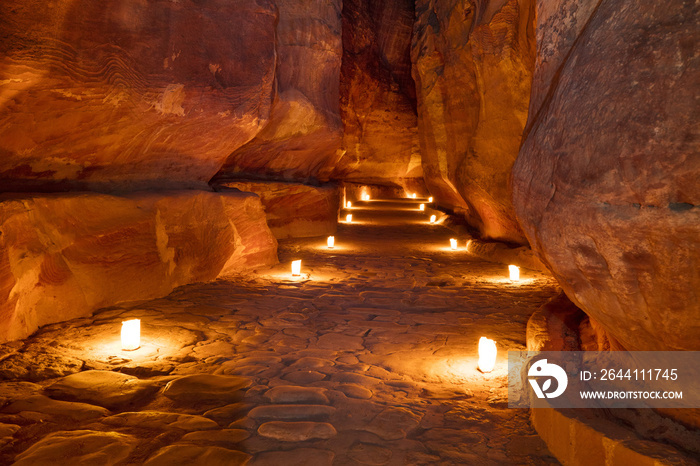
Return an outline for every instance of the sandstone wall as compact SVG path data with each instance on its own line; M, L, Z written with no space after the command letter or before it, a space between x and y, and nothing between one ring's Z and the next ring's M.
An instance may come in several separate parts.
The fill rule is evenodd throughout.
M0 181L1 191L50 191L72 189L103 190L117 188L202 186L211 179L231 153L254 137L269 120L276 66L275 24L277 20L276 6L267 0L191 0L173 1L108 0L97 2L86 0L3 0L0 4Z
M337 229L337 220L339 208L339 191L337 186L329 186L317 187L294 183L268 182L233 181L217 186L217 190L229 188L257 194L260 198L266 215L268 225L276 239L333 235Z
M411 76L410 50L414 12L413 0L344 0L342 13L343 27L343 58L340 76L340 111L344 127L341 158L335 163L330 177L338 180L379 185L409 185L422 184L422 170L418 140L414 82Z
M222 179L241 178L305 181L328 177L328 173L337 157L342 138L342 125L339 113L339 77L342 54L341 29L341 0L318 1L304 0L293 1L277 0L275 4L280 16L275 31L275 81L272 96L262 95L258 98L271 104L270 118L263 130L244 146L230 154L218 177ZM253 34L247 39L253 44L259 39Z
M199 191L181 191L160 193L143 193L120 196L86 193L37 195L33 196L3 195L0 199L0 342L26 337L42 325L88 315L96 309L128 301L147 299L166 295L178 286L192 282L212 280L221 275L273 264L277 262L277 243L267 226L264 212L258 196L247 193L215 193Z
M483 0L472 2L465 0L416 0L416 20L412 47L413 73L417 88L419 136L425 182L438 204L463 214L472 225L478 227L483 237L522 243L526 242L516 220L512 205L509 179L512 165L517 156L528 111L534 54L533 0Z
M538 0L537 5L537 33L538 51L527 135L513 170L514 206L530 244L551 269L570 298L628 350L700 350L700 165L700 146L698 142L700 59L697 46L700 39L700 5L680 0L666 2Z

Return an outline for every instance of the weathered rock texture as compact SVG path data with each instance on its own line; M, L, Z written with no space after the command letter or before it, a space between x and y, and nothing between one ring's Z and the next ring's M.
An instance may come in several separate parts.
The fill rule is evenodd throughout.
M439 204L464 214L469 222L478 228L484 237L523 243L524 239L516 220L511 201L510 172L518 153L522 133L527 117L534 55L533 0L481 0L473 3L467 0L417 0L412 54L418 101L418 123L424 174L427 186Z
M151 298L166 295L178 286L192 282L211 280L221 275L275 263L277 243L266 224L264 212L258 197L252 194L217 193L198 191L147 193L118 196L95 194L65 194L30 197L3 196L0 203L0 342L25 337L42 325L87 315L96 309L121 302Z
M277 239L297 237L309 237L325 235L331 235L336 231L339 206L339 192L337 186L316 187L293 183L269 182L232 181L221 184L224 187L257 194L260 198L266 214L268 226Z
M0 3L0 183L3 191L75 189L103 189L118 186L191 186L205 183L218 171L230 153L254 137L268 121L273 93L277 54L275 40L276 9L270 1L230 0L127 2L112 0L103 2L58 0L54 2L10 0Z
M422 181L422 171L418 140L415 94L415 85L411 76L410 50L414 12L413 0L344 0L343 5L343 59L340 77L340 109L344 127L342 155L330 177L341 180L375 184L414 184L418 178Z
M517 215L532 246L549 265L569 297L628 350L700 350L700 184L700 148L698 142L700 60L696 44L700 38L700 5L680 0L662 3L603 0L599 2L537 1L538 55L527 136L513 170L514 201Z
M328 176L318 174L324 166L332 167L342 140L342 126L339 114L339 77L342 53L341 32L341 0L331 0L322 2L302 1L276 1L279 17L275 32L275 87L271 97L263 95L261 99L271 103L270 118L263 130L251 141L231 154L221 172L221 177L245 177L249 178L304 181ZM248 40L254 44L258 39L254 33Z

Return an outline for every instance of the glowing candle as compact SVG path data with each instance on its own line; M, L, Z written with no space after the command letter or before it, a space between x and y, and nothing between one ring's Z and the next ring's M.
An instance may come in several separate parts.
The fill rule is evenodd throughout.
M478 362L478 369L483 373L491 372L494 368L496 360L497 352L495 341L485 337L481 337L478 344L478 353L479 357Z
M432 203L433 202L433 198L431 195L428 199L428 203Z
M420 204L419 206L419 210L422 211L426 210L425 209L425 204Z
M292 268L292 276L300 276L301 274L301 260L294 260L296 261L292 261L291 270Z
M370 199L370 198L369 194L363 193L362 196L362 200L365 201L369 201Z
M413 199L416 199L417 195L416 193L413 193L412 196Z
M510 280L513 281L517 281L520 279L519 275L519 267L518 267L514 265L509 265L509 270Z
M352 206L352 205L351 201L347 201L346 204L346 208L351 208Z
M430 219L430 223L433 224L436 222L436 215L431 215Z
M457 248L457 240L453 238L451 238L450 241L451 249L456 250Z
M121 339L122 350L137 350L140 346L140 320L138 319L127 320L122 322Z
M335 248L334 247L334 236L329 236L327 240L327 245L329 249Z
M351 223L352 221L352 214L347 214L346 217L346 221L347 223Z

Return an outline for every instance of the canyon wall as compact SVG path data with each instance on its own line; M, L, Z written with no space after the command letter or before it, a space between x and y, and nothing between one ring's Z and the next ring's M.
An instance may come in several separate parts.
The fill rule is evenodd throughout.
M482 0L473 2L466 0L416 0L416 18L412 48L413 72L417 90L419 136L425 182L438 204L465 216L468 222L479 229L483 237L525 244L525 239L517 223L512 204L509 177L520 146L522 133L527 117L534 56L534 12L532 0Z
M274 3L264 0L142 1L138 0L93 2L83 0L47 2L11 0L0 2L0 192L0 263L0 341L24 337L43 324L83 316L102 306L166 295L175 287L277 262L276 245L258 197L250 194L213 193L207 184L232 152L254 138L269 122L278 69L276 35L278 12Z
M89 315L94 310L124 302L148 299L166 295L178 286L194 282L212 280L221 275L248 271L277 262L277 243L267 226L264 212L258 196L250 193L215 193L192 190L153 193L145 192L119 196L93 193L62 193L28 196L17 194L0 196L0 342L26 337L42 325Z
M700 54L697 45L700 40L700 6L695 2L672 0L668 2L541 0L537 1L537 57L529 119L525 139L513 171L513 197L517 216L533 249L548 264L568 296L627 350L700 350L700 146L698 137L700 72Z
M288 1L280 0L275 2L280 18L273 31L275 36L275 78L272 95L261 95L257 98L266 100L271 106L269 120L264 128L249 142L229 155L217 179L232 179L239 178L296 181L310 181L326 178L337 158L342 139L342 124L339 112L339 81L342 53L341 30L341 0L318 1L306 0ZM259 39L255 33L248 37L249 44L255 44Z
M339 188L334 185L317 187L296 183L273 182L267 181L261 182L241 180L227 182L216 186L217 191L228 188L257 194L260 198L267 218L267 223L273 235L278 239L334 235L337 229L337 221L339 209Z
M273 97L276 62L275 25L278 18L274 4L265 0L116 1L60 0L54 2L9 0L0 2L0 185L3 191L50 191L74 189L105 190L115 189L204 187L230 154L254 137L268 122Z
M410 53L414 8L413 0L344 0L342 14L343 59L340 74L340 112L344 127L341 157L336 162L330 175L332 179L376 185L396 185L408 188L422 187L422 170L418 139L415 93L415 85L412 78Z

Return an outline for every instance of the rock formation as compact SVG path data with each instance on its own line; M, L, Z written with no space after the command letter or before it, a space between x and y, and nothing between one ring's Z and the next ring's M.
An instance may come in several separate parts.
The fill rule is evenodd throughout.
M252 139L269 120L276 64L275 23L278 18L273 3L263 0L152 2L100 2L59 0L55 2L8 0L1 3L2 39L0 43L0 183L3 191L86 189L97 190L140 187L177 187L203 185L218 171L230 153Z
M460 213L486 237L520 243L525 243L512 208L509 180L511 167L517 155L528 110L534 50L533 12L531 0L487 1L451 0L447 1L417 0L412 53L413 73L417 88L419 132L425 182L439 204Z
M275 85L271 96L263 95L256 97L271 104L270 119L260 133L244 146L230 154L218 178L242 178L305 181L328 177L318 173L326 166L333 167L342 138L342 126L339 114L339 74L342 54L341 31L341 0L331 0L322 2L294 1L277 1L276 6L279 12L279 20L274 31L275 37L274 49ZM247 38L251 44L257 42L257 36L253 34Z
M233 181L224 183L216 189L229 188L257 194L260 198L265 211L268 225L276 239L332 235L336 232L339 206L339 198L337 186L314 187L297 183Z
M341 158L337 161L330 176L334 179L379 185L422 186L422 171L418 140L415 100L415 85L411 76L410 50L414 9L413 0L344 0L343 5L343 59L340 77L340 107L344 128Z
M579 2L564 0L556 2L537 1L537 33L538 53L526 139L513 170L514 203L518 218L533 248L549 266L570 298L628 350L700 350L700 245L698 229L700 222L700 165L697 123L700 119L697 92L700 85L700 63L696 45L699 39L700 8L696 3L679 0L664 3L623 1Z
M26 337L42 325L88 315L96 309L122 302L147 299L166 295L178 286L192 282L212 280L223 274L240 272L275 263L277 244L266 224L264 212L257 196L249 193L215 193L196 191L181 191L168 193L145 193L119 196L95 194L53 194L31 197L4 195L0 200L0 342Z

